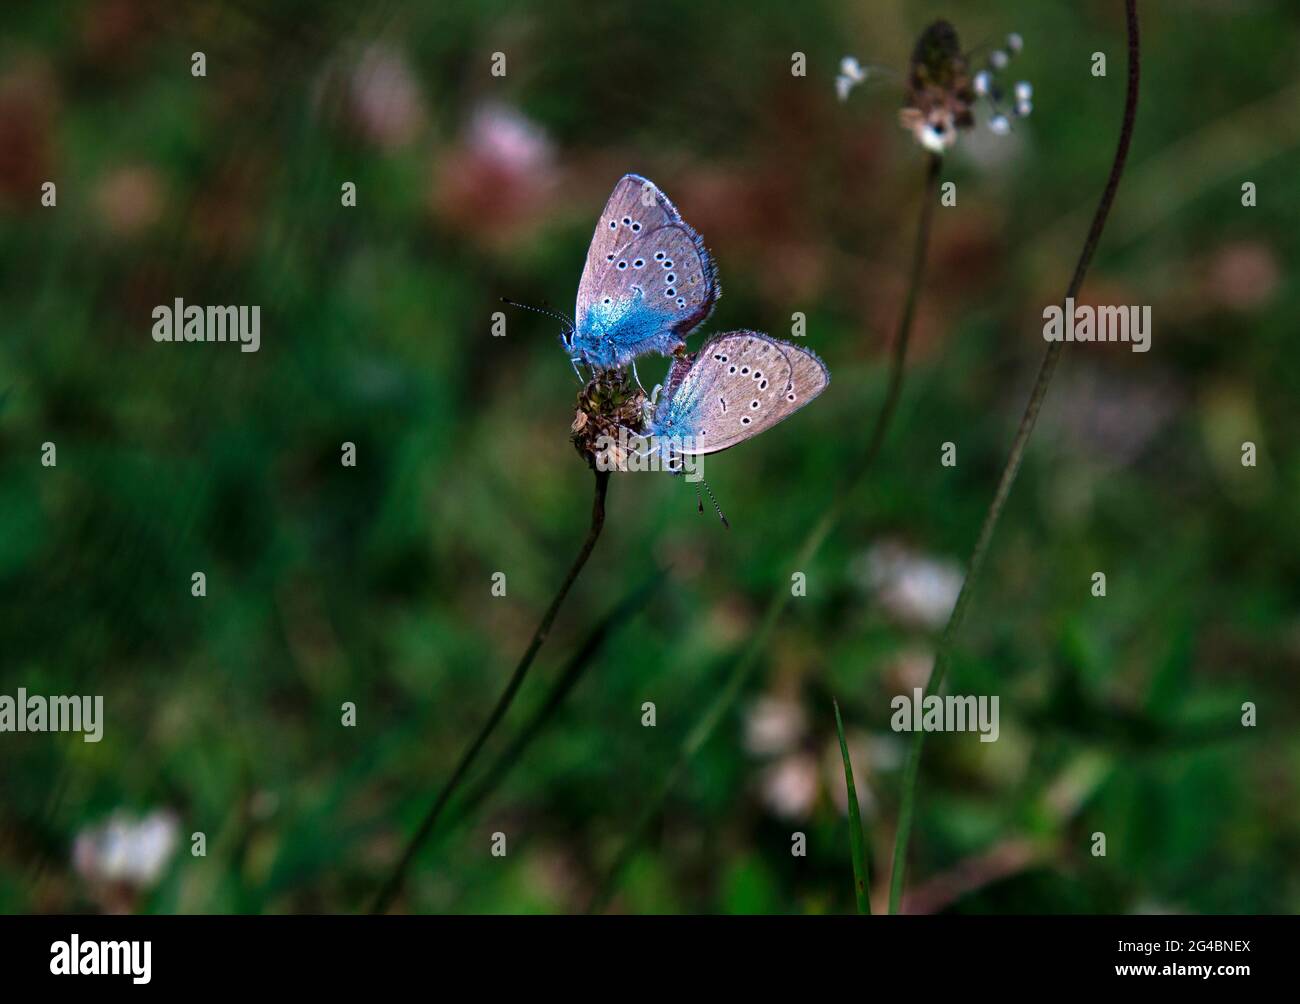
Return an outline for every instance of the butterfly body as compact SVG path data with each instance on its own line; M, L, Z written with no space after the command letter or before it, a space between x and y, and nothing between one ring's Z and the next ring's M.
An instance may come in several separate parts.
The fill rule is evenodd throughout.
M829 383L829 371L817 356L805 348L752 331L737 331L716 335L703 345L695 357L675 357L665 386L646 425L646 435L669 469L680 469L680 458L718 452L752 437L782 421L821 393Z
M646 305L644 295L634 290L631 295L623 294L616 299L611 296L609 303L599 302L588 310L579 327L575 328L566 347L577 360L599 369L610 369L625 365L642 355L653 353L669 355L685 345L684 340L671 329L671 317Z
M572 359L600 369L616 368L649 353L672 354L685 346L684 337L707 318L721 292L714 267L699 235L684 221L671 202L651 181L630 173L618 181L595 228L578 292L574 327L563 342Z

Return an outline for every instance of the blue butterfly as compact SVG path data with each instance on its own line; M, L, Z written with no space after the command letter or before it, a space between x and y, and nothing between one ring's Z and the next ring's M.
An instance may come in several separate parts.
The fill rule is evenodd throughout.
M650 440L650 451L658 453L666 469L678 474L682 470L683 459L723 451L774 426L817 397L829 385L830 375L826 366L812 351L756 332L744 330L718 334L707 341L695 357L675 356L663 388L656 388L653 410L646 423L644 435Z
M638 356L653 352L669 356L686 345L683 338L707 318L721 293L714 266L700 236L686 224L671 202L650 180L630 173L618 181L595 228L577 294L575 324L560 338L576 369L578 362L603 370L633 363Z

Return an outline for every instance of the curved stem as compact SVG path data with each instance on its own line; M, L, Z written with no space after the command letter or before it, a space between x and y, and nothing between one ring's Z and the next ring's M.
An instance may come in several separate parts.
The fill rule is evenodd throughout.
M942 160L941 156L932 153L928 156L926 175L905 300L894 343L886 395L862 458L863 467L874 461L881 447L901 395L905 360L925 265ZM862 478L862 471L841 492L838 502L842 507L852 490Z
M1001 513L1018 473L1023 455L1060 357L1063 342L1052 342L1046 350L996 491L979 532L959 595L940 639L925 696L938 692L948 669L955 636L962 623ZM1138 97L1140 70L1140 44L1136 0L1126 0L1128 47L1128 82L1122 126L1110 173L1065 296L1068 300L1078 293L1107 220L1124 168L1134 128ZM889 913L897 913L901 904L907 849L913 819L918 772L925 734L921 729L913 733L905 770L891 874Z
M600 620L571 656L543 700L512 741L501 753L478 781L456 804L453 822L465 818L494 791L513 765L519 762L524 752L560 708L608 637L641 608L662 585L665 579L665 570L656 570L650 577L633 589Z
M901 396L906 356L928 248L942 159L931 153L927 161L925 182L904 303L892 349L887 389L871 433L849 476L802 544L795 558L795 568L807 567L842 516L853 493L877 459ZM617 879L642 836L659 813L673 788L742 692L767 648L767 643L792 595L788 589L778 589L766 610L758 631L754 634L717 695L687 735L671 768L642 808L615 857L589 907L590 912L600 910L608 900Z
M416 854L430 834L447 804L485 743L508 710L536 655L548 634L560 607L592 552L603 528L605 516L605 502L609 478L609 471L595 471L595 486L590 530L576 558L534 633L532 639L487 720L475 738L463 753L452 774L437 796L371 908L372 913L384 913L401 887L407 872Z

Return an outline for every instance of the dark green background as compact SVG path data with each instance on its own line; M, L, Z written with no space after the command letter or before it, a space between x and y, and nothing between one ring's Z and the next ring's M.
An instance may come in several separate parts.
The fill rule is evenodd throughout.
M806 412L706 465L733 529L696 515L690 487L660 474L615 477L604 538L561 614L506 732L606 609L660 565L672 568L657 595L612 637L556 720L474 818L436 838L413 870L406 911L578 911L775 591L787 588L796 548L850 472L882 396L887 348L900 306L925 161L896 123L898 78L834 99L833 76L844 53L903 73L914 38L933 16L949 16L971 48L1019 30L1027 44L1009 74L1035 83L1035 113L1011 138L966 135L944 168L959 205L938 210L911 365L892 435L784 620L751 688L689 771L620 883L611 908L631 912L821 912L853 909L847 824L825 789L806 821L773 818L757 794L767 761L744 751L742 712L766 689L804 704L818 760L833 737L832 693L851 730L886 737L899 655L927 645L854 583L854 560L884 538L950 561L968 556L1043 348L1040 312L1061 296L1113 153L1125 86L1121 2L493 3L10 4L0 37L0 693L102 693L109 718L98 746L67 735L0 735L0 910L98 910L103 902L70 868L74 834L119 809L175 808L185 840L160 885L131 901L139 911L360 911L517 660L586 530L592 479L567 439L577 384L548 319L516 312L503 339L489 334L500 295L570 309L593 224L614 181L627 170L651 176L709 241L726 291L707 330L753 327L786 338L798 310L834 382ZM1068 348L957 649L951 691L1001 695L1001 740L934 736L924 761L911 878L939 889L973 870L984 878L947 901L953 911L1293 911L1300 902L1298 711L1300 560L1295 159L1300 133L1300 12L1289 2L1143 1L1143 92L1129 170L1084 294L1090 301L1153 306L1153 351L1079 345ZM152 342L150 310L179 296L198 304L260 304L262 351ZM475 108L496 100L547 134L551 160L494 177L465 137ZM348 84L365 52L381 52L413 95L384 142ZM900 773L881 762L864 771L873 877L887 873ZM1000 876L988 863L1029 845L1033 856ZM188 833L208 834L208 857L189 857ZM39 207L42 181L58 183L58 208ZM1259 467L1239 465L1242 440L1258 443ZM808 858L790 857L794 829L808 833ZM487 853L495 830L510 836L506 859ZM358 444L357 468L339 466L341 442ZM957 443L958 467L939 466L941 442ZM358 207L340 207L341 182L357 183ZM1109 574L1105 600L1088 594L1095 570ZM1238 724L1245 700L1259 706L1258 728ZM1259 207L1241 207L1241 182L1258 185ZM357 703L357 728L339 726L342 702ZM42 442L57 443L58 468L40 466ZM208 574L207 598L190 597L193 571ZM657 728L640 726L642 701L657 703ZM192 51L206 52L207 78L190 76ZM1090 75L1092 52L1108 54L1108 76ZM490 597L493 572L507 573L508 596ZM1088 852L1095 831L1108 834L1106 858ZM791 76L792 52L807 54L808 76Z

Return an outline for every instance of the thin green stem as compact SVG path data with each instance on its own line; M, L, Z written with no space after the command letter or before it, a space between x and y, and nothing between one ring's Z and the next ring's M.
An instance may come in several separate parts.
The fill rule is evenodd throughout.
M505 748L483 775L455 804L455 819L464 819L494 791L511 767L520 761L524 752L558 710L581 677L587 667L604 644L609 634L642 607L664 582L665 571L657 572L632 590L603 617L575 651L551 686L544 700L520 730L513 741Z
M432 831L447 804L489 737L506 714L538 651L545 640L563 602L593 550L603 528L605 517L605 502L609 478L609 471L594 471L595 485L590 529L578 554L536 630L529 645L484 725L462 755L449 779L440 791L372 905L371 913L384 913L403 884L407 872L415 856Z
M841 518L855 490L871 468L882 447L901 396L906 356L925 265L942 159L932 153L927 160L925 181L905 299L892 349L887 388L870 436L850 469L851 473L802 544L795 558L794 568L806 568ZM759 627L727 677L721 689L687 735L671 768L643 806L607 871L588 909L594 912L604 907L633 851L665 804L667 797L743 691L768 646L768 642L793 593L788 589L777 589L769 603Z
M838 702L833 698L833 703L837 732L845 774L851 857L855 883L855 896L859 915L870 915L869 881L865 845L865 837L862 826L851 761Z
M1017 476L1023 456L1060 357L1063 342L1052 342L1046 351L993 498L979 532L959 595L940 639L925 695L935 694L941 686L949 666L956 633L961 626L1003 508ZM1138 101L1140 70L1140 44L1136 0L1126 0L1128 43L1128 83L1122 125L1110 173L1065 296L1068 300L1078 293L1105 226L1124 168L1132 138ZM914 731L905 768L891 873L889 913L898 913L901 905L907 850L913 820L920 760L925 738L924 730Z

